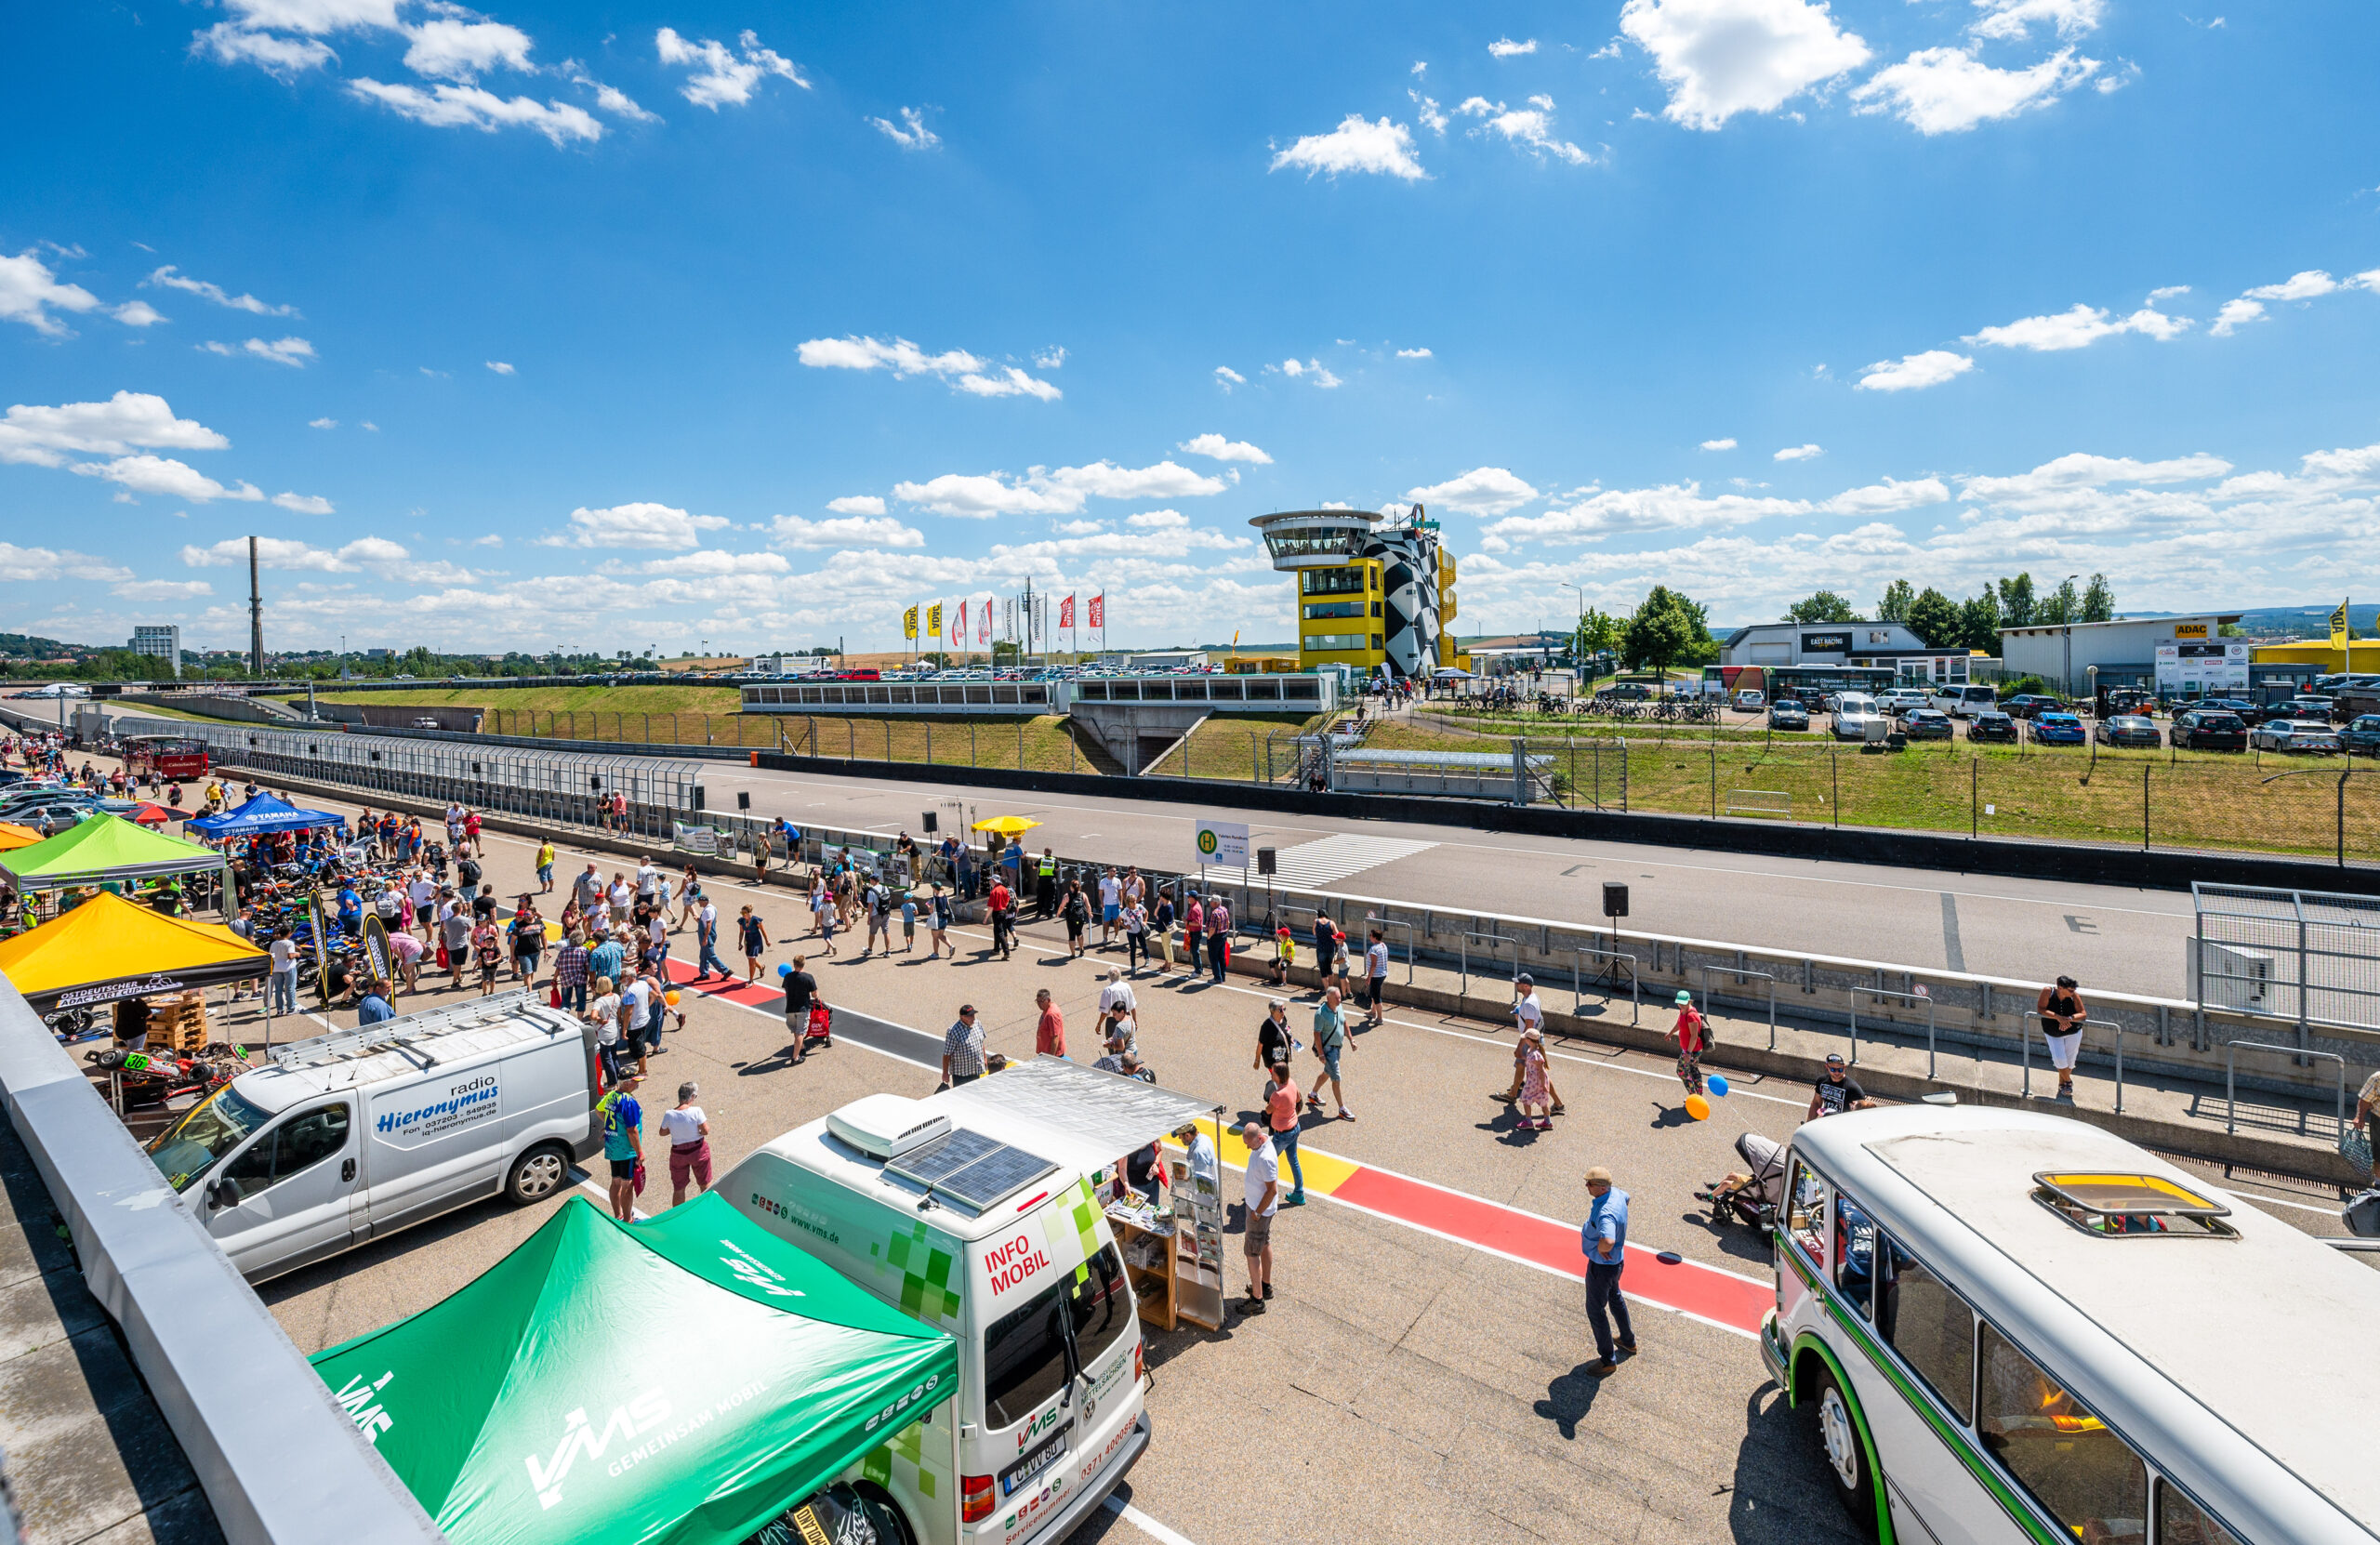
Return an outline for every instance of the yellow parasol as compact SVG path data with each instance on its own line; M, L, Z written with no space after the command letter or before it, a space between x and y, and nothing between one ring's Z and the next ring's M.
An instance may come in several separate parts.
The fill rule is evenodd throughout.
M44 840L40 833L33 828L12 823L0 823L0 852L10 851L33 844Z
M974 823L973 830L995 832L1007 836L1016 836L1039 825L1039 822L1025 817L1013 815L1000 815Z

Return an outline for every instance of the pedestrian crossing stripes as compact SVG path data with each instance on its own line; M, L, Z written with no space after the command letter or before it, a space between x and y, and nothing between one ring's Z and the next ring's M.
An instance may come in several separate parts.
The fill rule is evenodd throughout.
M1341 834L1278 852L1274 884L1294 888L1314 888L1327 885L1350 876L1435 847L1435 842ZM1262 878L1250 872L1250 882L1261 884Z

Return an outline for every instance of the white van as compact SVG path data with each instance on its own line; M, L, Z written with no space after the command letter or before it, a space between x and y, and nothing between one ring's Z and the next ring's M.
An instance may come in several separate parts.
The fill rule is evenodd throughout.
M1996 688L1988 683L1965 683L1945 682L1935 686L1929 700L1930 706L1956 719L1968 718L1978 712L1996 709L1999 698Z
M470 1001L272 1049L272 1063L244 1073L180 1117L147 1147L161 1172L246 1278L262 1281L480 1199L504 1194L521 1205L542 1200L566 1184L571 1163L593 1155L602 1138L592 1111L598 1091L593 1029L522 992Z
M1837 697L1832 712L1831 733L1836 740L1858 740L1880 739L1888 728L1889 719L1874 698L1863 693L1844 692Z
M899 1506L919 1545L1012 1545L1064 1539L1094 1512L1147 1446L1140 1317L1124 1261L1089 1174L1040 1156L1025 1144L1051 1146L1047 1130L957 1098L949 1091L919 1101L884 1093L866 1097L763 1145L728 1170L715 1188L740 1210L888 1303L954 1335L959 1343L959 1393L919 1423L917 1444L863 1475Z

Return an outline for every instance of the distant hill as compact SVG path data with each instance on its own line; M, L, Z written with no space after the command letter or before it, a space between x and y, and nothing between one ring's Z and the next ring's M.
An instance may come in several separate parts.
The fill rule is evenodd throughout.
M49 658L71 653L88 653L93 646L71 645L50 638L10 632L0 632L0 654Z
M2241 613L2239 626L2252 634L2289 634L2305 637L2327 638L2329 630L2329 619L2335 604L2306 607L2283 607L2254 609ZM2380 626L2380 603L2365 604L2350 604L2348 619L2350 628L2358 634L2368 636Z

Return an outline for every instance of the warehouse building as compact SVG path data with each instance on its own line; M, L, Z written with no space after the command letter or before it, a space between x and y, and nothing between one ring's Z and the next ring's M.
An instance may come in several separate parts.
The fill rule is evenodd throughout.
M2246 692L2250 685L2250 647L2244 639L2223 639L2221 627L2238 622L2240 614L2206 614L2111 621L2004 627L2000 630L2005 677L2033 676L2069 695L2087 693L2095 687L2146 687L2163 696L2228 695Z

